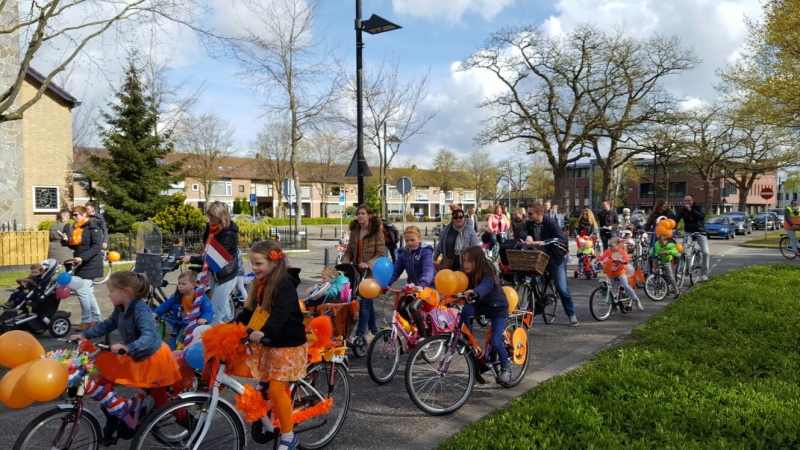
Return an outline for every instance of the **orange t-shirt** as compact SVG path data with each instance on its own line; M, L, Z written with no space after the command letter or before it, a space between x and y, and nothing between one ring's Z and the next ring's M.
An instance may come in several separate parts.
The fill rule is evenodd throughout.
M605 261L603 265L606 276L610 278L613 277L626 276L626 266L630 261L627 253L621 248L616 251L612 251L611 249L607 249L603 254L600 259ZM615 261L623 261L623 262L615 266Z

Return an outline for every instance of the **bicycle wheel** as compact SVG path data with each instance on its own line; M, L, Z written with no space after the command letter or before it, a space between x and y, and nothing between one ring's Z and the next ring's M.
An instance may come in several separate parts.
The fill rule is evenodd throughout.
M554 322L556 317L556 311L558 303L558 296L555 289L555 285L553 280L548 280L547 284L544 290L544 296L541 302L542 312L542 318L546 325Z
M22 450L66 448L66 444L73 427L78 427L69 450L95 450L99 448L99 441L102 437L102 428L97 419L92 414L83 414L77 422L77 410L74 405L69 409L53 409L46 411L35 418L23 429L13 446L13 450Z
M698 258L696 254L693 254L688 263L690 268L689 273L689 277L691 285L699 284L700 277L702 270L702 257Z
M614 307L614 303L612 299L607 286L600 286L593 291L590 296L590 311L595 320L600 321L606 321L610 316Z
M779 246L781 252L784 257L790 260L795 259L796 256L791 246L791 242L789 237L790 236L786 235L781 237Z
M329 362L319 362L308 367L306 377L302 380L307 384L297 383L292 391L293 409L295 413L304 409L310 409L320 405L322 401L331 399L332 403L327 413L310 418L296 425L293 430L299 437L299 448L307 450L315 450L323 447L333 440L343 426L349 408L350 396L350 388L348 374L341 364L333 364ZM319 398L320 393L324 396L324 400Z
M130 449L135 450L162 449L166 448L175 449L193 449L196 443L190 439L195 430L206 422L209 413L208 406L210 399L207 395L186 398L178 398L163 405L148 416L138 429L134 437ZM226 403L219 402L216 408L203 441L199 443L197 449L232 450L243 450L245 443L245 430L243 422L236 411Z
M526 283L521 283L514 287L518 295L519 301L516 309L520 310L533 312L533 299L531 293L532 292L530 286Z
M648 276L645 283L645 293L652 301L661 301L668 295L668 284L665 278L660 273L656 272Z
M686 274L685 266L686 264L685 255L680 255L677 260L675 268L675 278L678 289L683 288L685 280Z
M405 384L409 396L416 406L430 415L439 416L453 413L463 405L469 397L474 386L475 380L475 369L470 352L465 348L465 344L459 341L451 342L454 336L439 336L426 340L411 353L407 362ZM430 346L442 346L444 350L439 359L429 362L422 357L422 353L428 351Z
M530 357L529 343L527 333L524 327L516 317L512 317L507 320L504 330L503 340L511 365L511 378L509 383L503 386L509 388L518 385L525 377L529 363Z
M399 367L400 361L399 361L401 349L399 338L392 339L392 330L381 330L373 339L369 347L367 354L367 367L370 378L377 384L382 385L390 382L395 375Z

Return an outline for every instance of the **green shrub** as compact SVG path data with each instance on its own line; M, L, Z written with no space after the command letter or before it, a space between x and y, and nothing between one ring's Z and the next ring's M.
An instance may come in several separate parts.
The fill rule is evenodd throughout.
M52 225L52 224L56 222L51 220L47 220L40 223L39 224L37 228L40 231L45 231L49 230Z
M177 206L171 205L149 219L161 228L162 233L175 233L185 231L202 231L206 223L205 215L192 205L184 203Z
M341 222L339 218L301 218L301 226L312 225L337 225ZM267 220L270 226L288 226L290 222L290 218L272 218ZM295 221L295 217L291 219L291 224L294 225ZM348 222L353 219L345 219L345 222Z

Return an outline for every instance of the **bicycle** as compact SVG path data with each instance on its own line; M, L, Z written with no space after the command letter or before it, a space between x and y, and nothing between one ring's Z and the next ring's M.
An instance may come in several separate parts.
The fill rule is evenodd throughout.
M696 237L703 234L699 232L694 232L683 236L683 242L684 250L677 258L675 274L676 282L679 289L683 287L685 283L685 278L689 278L691 285L698 283L702 272L702 257L697 258L697 254L701 253ZM692 241L691 245L686 246L687 237L691 237Z
M787 259L792 260L796 258L797 256L794 251L792 247L790 238L789 238L788 234L782 233L779 243L779 247L782 255Z
M649 298L654 301L661 301L669 294L669 284L665 275L663 267L659 264L656 263L656 270L652 271L648 276L645 283L645 292L648 297Z
M416 328L412 323L406 322L398 312L397 307L400 299L405 296L413 295L409 285L400 290L389 290L395 293L394 308L391 319L388 323L389 328L379 331L370 344L367 354L367 367L370 378L379 385L387 384L393 379L400 365L400 355L404 353L409 354L421 341ZM442 333L454 331L456 314L452 309L438 307L423 316L430 336L436 336ZM438 358L441 347L424 356L430 361Z
M110 345L93 343L97 350L88 354L84 364L78 365L77 370L70 378L70 384L66 391L66 403L58 405L35 417L22 431L13 446L13 450L54 449L64 450L77 449L88 449L97 450L103 437L103 427L95 414L85 407L83 399L86 394L85 388L91 376L89 372L90 366L101 351L110 351ZM148 394L144 399L140 411L139 428L152 409L153 400ZM121 420L117 430L118 437L129 440L134 434ZM162 447L168 447L176 441L173 436L158 431L157 435ZM120 350L119 355L124 355L126 351Z
M459 312L455 330L426 340L413 351L409 357L405 373L405 381L406 389L413 403L424 412L436 416L451 414L463 406L471 394L476 380L483 385L487 381L480 375L490 370L496 378L500 370L500 362L490 343L491 331L487 332L484 348L479 345L470 331L465 327L465 319ZM525 375L530 361L527 334L531 318L531 312L515 310L509 316L504 327L503 342L511 363L512 377L509 383L502 386L509 388L519 385ZM425 356L430 352L436 351L441 348L440 356L432 360ZM467 300L463 293L455 297L460 300Z
M166 434L173 438L168 448L187 449L242 450L245 445L245 425L236 409L225 399L220 397L220 387L226 387L238 395L245 393L245 386L226 373L227 362L214 359L206 362L206 370L211 374L210 391L185 393L164 405L151 414L139 428L131 446L131 450L140 450L152 448L165 448L162 435ZM305 412L309 417L297 423L294 432L298 435L302 449L318 449L328 444L337 435L344 423L350 402L349 365L345 352L347 348L343 340L334 340L334 345L325 351L321 361L309 364L305 378L288 385L294 414ZM251 432L255 441L262 444L278 439L278 430L269 431L262 421L266 420L271 426L270 411L265 417L253 422ZM249 337L253 330L248 328L246 336L241 339L242 345L250 346Z
M618 286L617 293L612 293L610 284L607 279L600 279L601 286L595 289L590 295L590 311L595 320L600 321L606 321L614 311L617 306L622 314L626 314L632 310L633 298L629 297L622 287Z
M638 273L640 269L644 273L645 269L647 266L647 258L649 238L650 236L654 236L655 233L639 230L634 234L635 245L631 262L634 268L634 272ZM637 277L635 283L637 288L643 288L645 283L644 281Z
M546 267L549 261L549 255L544 252L539 252L541 259L535 263L537 267L530 267L520 271L516 271L512 268L520 265L510 266L510 271L513 275L512 284L518 293L519 301L517 309L532 312L534 316L541 315L545 324L551 324L555 320L559 297L555 287L555 283ZM564 252L557 239L553 238L544 242L545 247L555 245ZM515 253L510 253L509 257L510 265Z

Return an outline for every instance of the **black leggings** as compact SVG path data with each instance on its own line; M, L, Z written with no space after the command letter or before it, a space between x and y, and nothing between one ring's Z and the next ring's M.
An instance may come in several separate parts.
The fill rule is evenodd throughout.
M420 338L428 337L423 317L419 309L423 304L425 300L410 296L404 296L399 300L398 307L398 313L407 321L412 321L408 314L410 313L417 328Z

